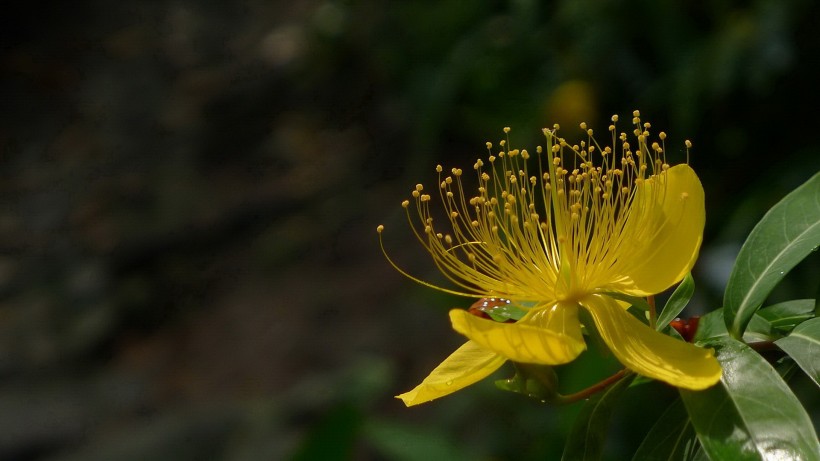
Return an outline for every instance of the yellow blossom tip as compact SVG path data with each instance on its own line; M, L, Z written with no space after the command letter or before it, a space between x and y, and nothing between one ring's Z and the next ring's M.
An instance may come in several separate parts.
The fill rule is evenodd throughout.
M384 226L382 225L378 225L376 229L378 233L382 233L384 229Z
M465 311L450 313L454 329L503 358L523 362L553 364L570 362L584 347L575 310L579 304L593 312L600 330L610 329L610 348L626 366L645 375L693 389L715 379L714 363L703 351L679 350L704 367L681 364L658 348L679 348L633 329L634 322L615 316L619 307L584 300L604 291L643 297L656 294L679 282L691 269L699 251L705 220L705 199L700 180L688 164L668 164L663 143L666 133L650 134L648 124L636 119L634 129L618 133L613 125L619 118L613 115L609 145L600 145L586 124L579 125L590 138L575 142L557 136L558 125L543 130L546 146L531 151L515 148L510 137L500 142L501 149L474 163L475 178L462 181L462 170L453 167L451 176L438 176L439 195L424 193L420 183L411 192L412 198L403 202L412 232L447 279L456 285L454 289L441 287L409 275L388 259L399 272L419 283L444 292L477 298L501 297L530 306L527 316L512 325L481 319ZM416 394L408 393L399 396L410 405L452 392L449 385L439 389L429 381ZM668 361L677 371L663 372ZM478 182L470 192L464 184Z

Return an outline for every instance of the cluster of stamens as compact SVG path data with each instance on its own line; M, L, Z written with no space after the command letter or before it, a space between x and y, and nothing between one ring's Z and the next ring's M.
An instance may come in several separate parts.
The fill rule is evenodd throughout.
M475 196L465 194L463 171L453 167L447 175L441 165L435 167L439 176L438 193L447 221L447 230L442 232L431 208L432 195L419 183L411 192L411 199L403 201L412 230L445 276L462 289L456 290L434 287L443 291L477 297L499 296L508 299L528 300L553 299L556 292L570 293L595 280L597 274L614 264L618 247L628 239L649 239L654 229L640 229L627 235L623 230L630 216L646 212L663 198L664 189L659 177L669 169L664 148L665 132L658 133L658 141L650 141L650 123L641 123L639 111L634 111L632 137L616 131L617 116L612 117L610 146L601 147L585 123L579 124L587 139L572 145L558 135L559 126L543 130L547 148L537 147L534 156L529 151L510 148L508 127L496 153L488 141L486 160L478 159L473 166L477 183ZM407 276L427 285L434 286L411 276L395 267ZM687 153L691 144L686 140Z

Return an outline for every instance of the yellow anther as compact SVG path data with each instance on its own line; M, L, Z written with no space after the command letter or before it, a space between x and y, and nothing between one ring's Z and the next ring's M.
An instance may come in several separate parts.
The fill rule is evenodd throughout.
M442 239L443 238L443 234L441 233L436 233L436 237L439 239Z
M409 200L406 200L402 201L401 205L403 208L407 208L408 207L410 203Z
M475 227L479 227L479 222L477 220L473 220L471 223L472 226Z
M503 129L504 133L509 133L511 130L511 128L509 127L504 127Z
M560 129L560 125L556 123L556 124L553 125L553 130L556 131Z
M593 131L592 129L588 129L587 131L587 135L591 137L593 136Z
M445 242L449 245L452 245L452 238L448 233L444 238Z
M525 160L529 159L529 154L527 150L526 149L522 149L524 150L521 150L521 155L524 160Z
M685 140L685 144L686 148L691 148L692 146L692 144L690 140Z
M634 110L633 113L633 117L640 117L640 111L638 110Z
M667 136L665 132L661 132L659 133L659 137L661 140L665 140Z
M629 188L627 187L622 187L621 192L623 195L627 195L629 192Z
M433 231L432 230L431 226L427 225L424 230L425 232L425 233L429 234Z
M378 225L376 230L377 230L378 233L382 233L384 229L384 226L382 225Z
M422 184L418 184L415 186L415 190L420 192L421 191L423 190L423 186Z
M617 122L619 119L618 115L616 114L617 115L612 115L611 120L613 122Z
M645 122L643 125L645 129L649 129L651 126L651 124L649 122Z
M587 126L586 122L581 122L580 124L580 128L583 130L587 130Z
M488 150L492 149L492 143L490 142L486 142L486 147Z
M422 202L426 202L430 200L430 195L424 194L420 196L420 198Z
M411 193L411 194L414 198L418 198L420 195L419 191L417 190L413 190Z
M536 151L539 155L540 154L543 152L542 145L541 147L540 145L536 147Z
M437 165L436 167L436 171L439 173L440 173L444 170L443 169L441 165Z

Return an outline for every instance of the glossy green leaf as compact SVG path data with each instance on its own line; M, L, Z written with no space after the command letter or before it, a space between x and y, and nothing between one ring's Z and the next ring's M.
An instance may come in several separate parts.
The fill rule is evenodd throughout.
M796 265L820 244L820 173L818 173L771 208L752 231L741 249L730 276L724 296L724 312L727 329L734 338L741 338L755 311L760 307L775 285Z
M789 336L777 340L775 344L788 354L815 383L820 387L820 318L815 318L806 321L796 326Z
M723 308L719 308L701 317L700 317L697 330L694 339L695 343L701 344L711 339L725 337L729 336L724 320ZM748 342L765 341L776 339L772 334L772 327L767 321L754 314L744 335L744 341Z
M676 399L660 417L650 430L634 455L633 461L685 461L692 460L700 447L693 427L690 421L684 405L681 399Z
M668 325L671 321L675 319L686 306L694 293L695 287L694 281L691 274L687 274L683 280L674 291L661 312L658 317L656 329L661 330Z
M528 311L526 308L510 303L493 307L484 311L487 314L494 320L500 322L504 322L508 320L519 320L525 316Z
M573 425L565 445L562 460L567 461L591 461L600 459L604 448L606 437L614 408L620 396L629 386L635 375L629 375L602 392L594 395L585 403Z
M808 414L775 369L759 354L744 344L729 337L713 339L709 344L716 348L716 355L724 370L721 381L711 388L698 392L681 389L680 393L702 446L712 460L778 460L782 459L814 461L820 460L820 445Z
M768 322L772 328L784 332L790 331L797 325L813 317L814 317L815 300L811 299L800 299L780 303L760 309L756 314Z

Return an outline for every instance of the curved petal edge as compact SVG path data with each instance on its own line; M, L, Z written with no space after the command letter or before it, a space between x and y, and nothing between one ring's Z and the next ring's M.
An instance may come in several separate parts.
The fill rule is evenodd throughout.
M449 356L438 366L415 388L395 397L402 400L409 407L430 401L457 391L477 382L493 373L506 362L505 358L496 353L483 348L473 341L468 341Z
M580 301L590 314L601 337L618 360L628 368L642 375L665 382L676 387L694 390L701 390L716 384L720 379L722 371L712 349L706 349L676 339L653 330L625 311L611 298L599 295L591 295Z

